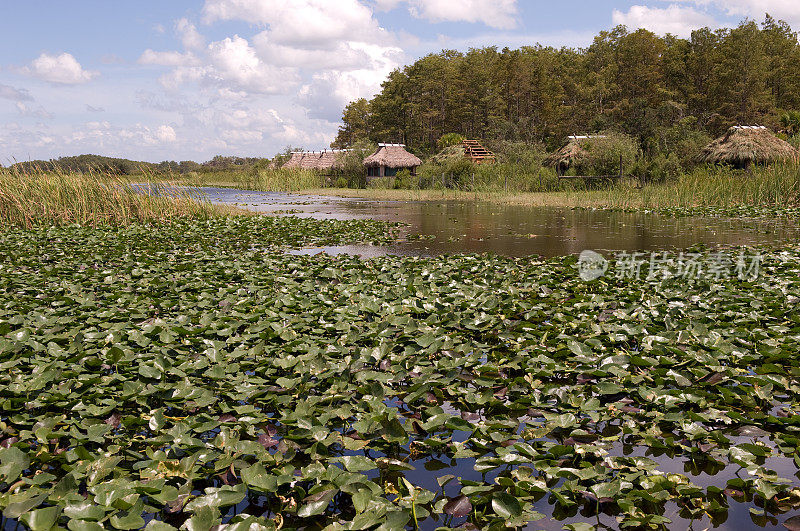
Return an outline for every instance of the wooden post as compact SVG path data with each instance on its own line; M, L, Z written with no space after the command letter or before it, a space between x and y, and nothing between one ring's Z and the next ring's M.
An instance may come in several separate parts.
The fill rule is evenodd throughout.
M504 187L506 194L508 191L508 176L506 173L504 177L505 181Z

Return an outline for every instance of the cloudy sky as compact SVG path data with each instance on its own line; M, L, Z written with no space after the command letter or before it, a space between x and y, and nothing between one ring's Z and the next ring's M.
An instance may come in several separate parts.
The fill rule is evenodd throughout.
M215 155L271 156L289 145L317 150L328 145L335 135L344 104L356 98L373 96L388 72L430 52L490 45L517 47L522 45L587 46L597 32L619 24L687 36L694 27L734 25L746 16L761 21L766 11L800 29L800 0L587 0L555 2L548 0L102 0L5 0L0 26L0 163L90 153L144 160L206 160Z

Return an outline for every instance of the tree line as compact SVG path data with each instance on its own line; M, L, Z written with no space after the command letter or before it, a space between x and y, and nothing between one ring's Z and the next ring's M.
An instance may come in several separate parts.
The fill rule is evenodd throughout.
M137 175L145 173L184 174L193 172L202 173L247 169L257 166L265 166L269 163L269 159L250 157L242 157L217 155L210 160L202 163L191 161L165 161L154 163L94 155L78 155L46 160L37 160L21 162L11 165L9 169L23 173L49 172L58 171L66 173L90 173L94 172L112 175Z
M790 134L800 106L800 47L796 33L788 23L767 16L761 25L749 20L734 28L695 30L687 40L670 35L662 37L643 29L632 32L623 26L599 33L588 48L556 48L538 45L516 49L489 47L462 52L451 50L429 55L391 73L374 99L353 101L343 110L342 125L332 146L342 149L364 138L374 142L403 142L421 154L436 152L438 139L450 132L484 140L541 143L553 150L569 135L614 130L636 138L646 154L677 151L688 135L715 136L735 124L763 124Z

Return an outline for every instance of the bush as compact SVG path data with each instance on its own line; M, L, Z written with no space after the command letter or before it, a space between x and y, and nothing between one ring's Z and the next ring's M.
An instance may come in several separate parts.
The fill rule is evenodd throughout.
M677 159L678 163L683 170L688 171L696 166L700 154L705 146L713 140L710 136L698 128L696 118L688 117L667 128L660 129L657 133L654 146L650 151L651 156L656 157L660 154L667 155L673 154Z
M419 179L420 187L429 188L463 188L466 183L470 181L471 175L475 172L476 166L469 160L463 157L457 158L450 158L438 163L423 164L419 170Z
M361 140L352 145L342 159L342 168L340 172L347 182L347 186L354 188L361 188L366 187L367 182L366 177L366 171L363 164L363 160L368 156L374 152L375 148L374 144Z
M393 184L395 189L405 189L418 188L419 184L416 177L412 176L411 172L407 169L403 169L398 171Z
M678 156L673 153L666 155L662 153L648 160L640 159L633 167L632 174L636 176L641 180L646 182L661 183L676 180L683 172Z
M543 162L547 155L544 145L539 143L513 142L502 141L489 146L496 156L499 162L513 164L522 167L533 168L538 166L542 166Z
M455 133L446 133L440 138L437 143L438 148L440 151L446 148L458 145L460 145L466 138L462 135Z
M604 176L617 175L620 170L620 159L623 165L623 170L627 169L629 175L631 168L635 163L639 154L638 144L629 136L616 133L606 133L602 136L582 144L588 155L586 161L580 165L580 171L585 172L589 175Z

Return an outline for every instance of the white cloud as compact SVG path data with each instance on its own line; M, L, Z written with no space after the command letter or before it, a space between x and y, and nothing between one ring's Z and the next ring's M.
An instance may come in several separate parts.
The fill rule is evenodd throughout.
M175 131L172 126L163 125L158 127L155 133L155 137L162 142L177 142L177 136Z
M674 1L693 4L697 6L706 8L711 6L715 7L732 16L746 16L760 21L767 13L778 19L782 19L795 26L800 25L800 2L797 0L670 0Z
M717 26L715 19L710 15L690 7L684 7L674 4L664 8L653 8L642 5L634 5L626 12L614 10L612 18L615 25L621 24L633 29L644 28L657 34L664 35L668 33L681 37L689 37L693 30L704 27L713 27Z
M357 0L296 0L289 2L282 0L206 0L203 12L205 21L209 23L221 20L242 20L255 24L269 26L268 34L272 41L279 44L290 44L306 48L321 48L338 41L358 40L376 42L387 36L385 31L381 30L370 9Z
M198 31L195 26L187 18L181 18L176 23L176 31L180 37L184 48L188 50L198 50L205 47L205 39Z
M43 53L28 66L23 68L22 72L28 75L56 84L80 84L88 82L99 74L98 72L84 70L78 61L70 53L63 53L57 56Z
M323 129L315 122L315 129L334 130L344 106L357 97L370 97L380 90L380 85L391 71L407 61L402 49L395 45L393 36L380 27L370 8L359 0L296 0L289 5L281 0L206 0L203 12L204 21L209 24L219 21L242 20L263 27L250 41L238 34L198 47L199 33L188 19L180 19L175 26L179 35L194 37L182 39L185 51L157 52L148 49L139 59L139 63L172 66L172 71L160 79L166 89L176 91L194 82L209 99L209 105L219 107L223 101L258 109L261 103L253 98L285 94L281 106L299 104L303 119L328 123ZM255 139L260 127L242 128L243 134L219 131L225 141ZM146 105L158 104L158 99L148 95ZM284 132L300 126L296 120ZM196 115L186 120L199 120Z
M51 119L53 116L53 114L44 109L41 105L34 107L25 103L21 101L17 101L15 105L16 105L18 111L21 116L37 118L42 119Z
M198 60L192 53L183 53L175 51L155 51L147 48L140 57L137 62L144 65L174 66L186 66L199 64Z
M197 82L205 86L214 88L221 94L233 94L243 91L254 94L272 94L282 92L297 84L296 71L292 68L282 68L262 61L254 49L245 38L236 35L211 43L196 55L192 52L164 51L159 52L148 49L140 56L138 63L148 65L156 65L173 67L173 71L160 79L165 87L176 90L183 84Z
M462 0L458 1L448 0L373 0L377 10L389 11L405 3L412 16L435 23L444 22L457 22L480 23L498 29L511 29L518 26L518 11L517 0Z
M482 23L493 28L504 29L516 28L518 24L517 19L518 13L516 0L463 0L456 2L449 0L409 0L409 8L412 16L436 22L459 22Z
M381 82L386 79L392 70L396 67L398 58L380 46L365 44L353 44L370 58L370 63L363 68L348 70L329 70L321 71L313 75L311 82L301 88L298 100L308 109L309 117L335 122L340 120L342 111L348 103L362 97L369 98L379 91ZM402 53L398 48L396 52L398 56Z
M29 101L33 101L32 97L26 89L18 89L8 85L0 84L0 98L18 102Z
M208 57L210 61L210 66L204 73L206 79L224 87L235 87L251 93L278 93L294 83L295 73L290 69L281 69L263 62L258 56L247 40L237 35L208 45Z

